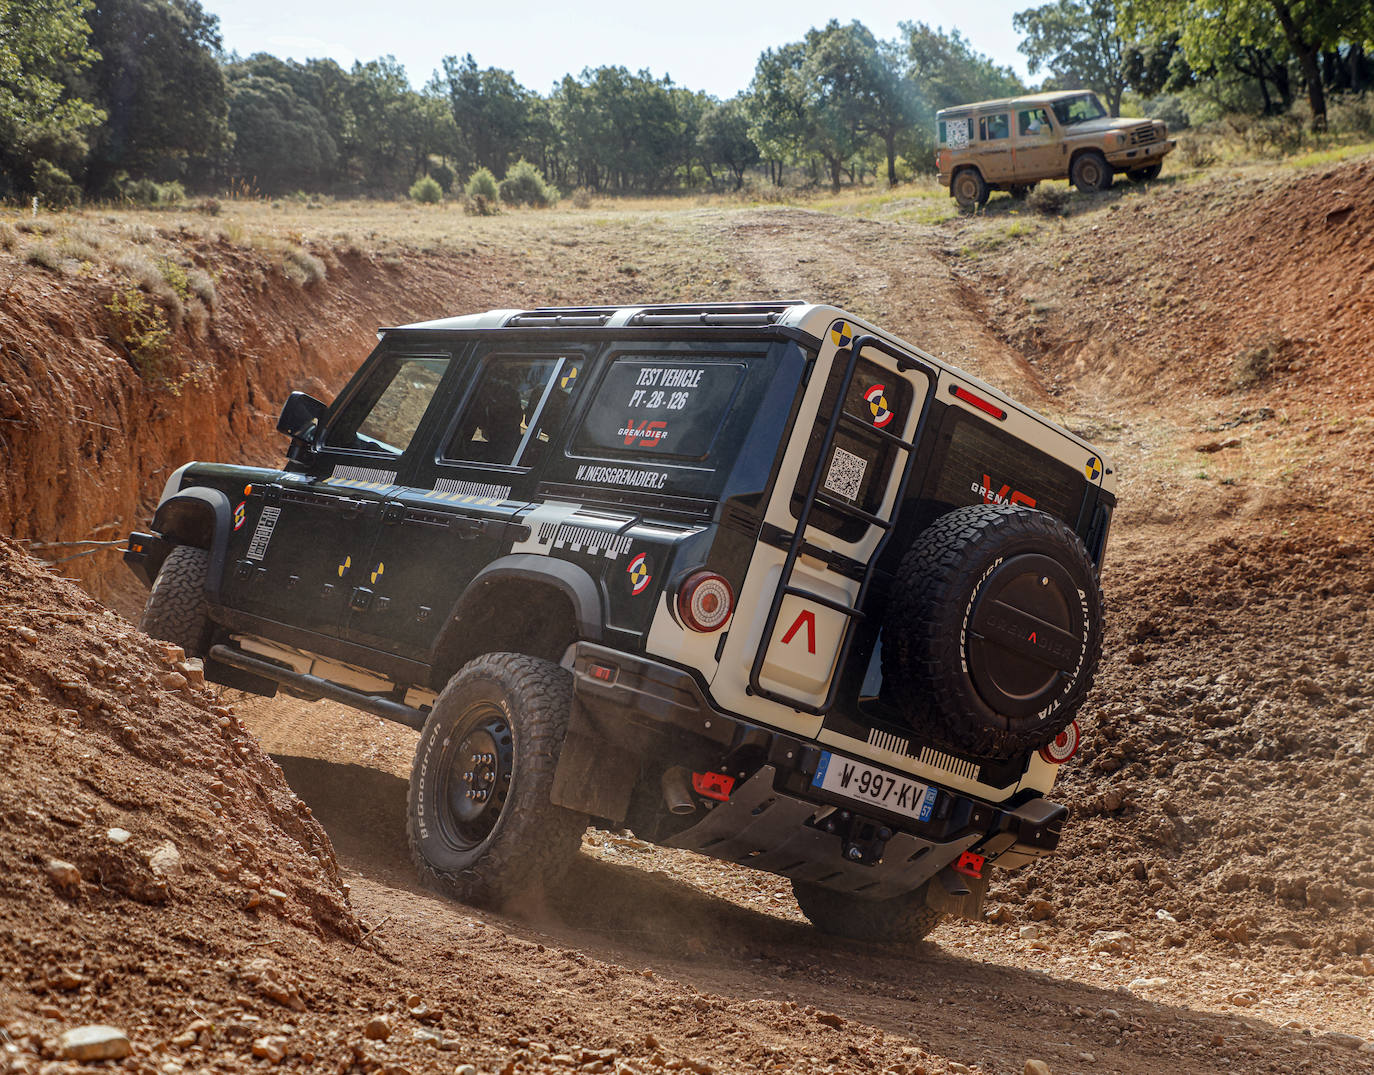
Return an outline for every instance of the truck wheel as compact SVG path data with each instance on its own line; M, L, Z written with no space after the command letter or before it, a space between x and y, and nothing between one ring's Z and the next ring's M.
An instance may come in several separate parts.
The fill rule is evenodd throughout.
M1156 179L1161 173L1162 163L1157 163L1138 169L1130 170L1126 173L1129 180L1136 182L1147 182Z
M511 653L490 653L464 665L439 696L420 734L409 784L407 829L412 856L421 876L474 905L497 907L556 882L577 854L588 817L552 804L550 794L558 757L566 732L572 699L571 673L547 660Z
M959 207L967 211L987 203L990 191L980 172L975 168L970 167L963 169L954 176L951 191Z
M941 913L928 906L925 897L926 885L910 893L884 900L867 900L809 883L793 880L793 893L805 917L821 932L850 939L901 944L914 944L924 939L941 920Z
M959 750L979 757L1010 758L1047 744L1071 723L1091 686L1101 652L1103 608L1097 574L1080 539L1067 526L1043 512L1012 505L977 504L946 513L919 536L901 562L891 588L882 645L883 693L914 727Z
M1102 154L1095 151L1083 152L1074 160L1070 173L1070 179L1079 192L1088 193L1107 190L1111 186L1113 173Z
M190 656L202 657L206 652L212 627L207 614L205 591L209 570L210 556L208 550L180 544L172 549L163 562L151 590L139 623L139 628L151 637L178 645Z

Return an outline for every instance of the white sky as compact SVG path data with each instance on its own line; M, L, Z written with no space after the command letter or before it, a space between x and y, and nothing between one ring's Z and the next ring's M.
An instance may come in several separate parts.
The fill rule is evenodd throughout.
M895 38L899 21L925 22L947 30L957 27L977 50L1027 76L1011 15L1044 0L976 0L969 2L852 0L845 5L809 0L700 0L662 8L652 3L571 3L564 0L486 0L476 3L417 0L395 5L375 0L202 0L204 8L219 17L225 48L246 55L259 51L297 60L330 57L345 66L391 54L406 67L413 85L421 88L445 56L472 53L479 66L510 69L522 84L545 95L563 75L606 64L649 69L655 76L670 75L677 84L725 98L747 87L761 51L802 38L808 29L836 18L843 22L858 19L880 38Z

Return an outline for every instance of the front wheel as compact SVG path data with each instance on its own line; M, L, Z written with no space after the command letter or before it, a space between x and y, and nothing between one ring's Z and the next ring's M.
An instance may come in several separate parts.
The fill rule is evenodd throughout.
M1073 184L1080 192L1087 193L1107 190L1111 185L1113 173L1105 158L1099 152L1091 151L1082 154L1075 159L1071 168L1070 177Z
M799 906L805 916L820 932L856 940L911 945L923 940L941 920L941 913L928 906L926 900L926 884L912 892L884 900L867 900L809 883L793 880L793 892Z
M588 817L552 804L550 793L572 703L572 677L566 670L546 660L513 653L491 653L475 659L461 669L438 698L418 741L409 788L407 828L412 857L421 875L475 906L500 907L523 897L538 899L541 892L558 881L578 852Z
M203 657L207 651L212 625L208 617L205 590L209 573L210 555L207 550L191 546L181 545L172 549L163 562L155 579L139 623L139 628L151 637L180 646L189 657Z

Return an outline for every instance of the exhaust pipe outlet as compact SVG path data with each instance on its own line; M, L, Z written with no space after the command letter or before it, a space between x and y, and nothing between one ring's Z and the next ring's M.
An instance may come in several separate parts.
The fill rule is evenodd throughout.
M962 875L947 866L937 876L942 886L949 895L955 897L961 897L970 895L971 891Z
M695 812L697 808L693 797L689 771L683 766L674 766L664 772L661 781L661 786L665 804L670 812L677 815L687 815Z

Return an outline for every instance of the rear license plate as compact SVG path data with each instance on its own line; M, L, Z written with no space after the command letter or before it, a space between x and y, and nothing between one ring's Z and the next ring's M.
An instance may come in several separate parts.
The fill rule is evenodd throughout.
M820 764L812 781L813 786L856 801L871 804L924 821L930 819L938 792L934 787L823 750Z

